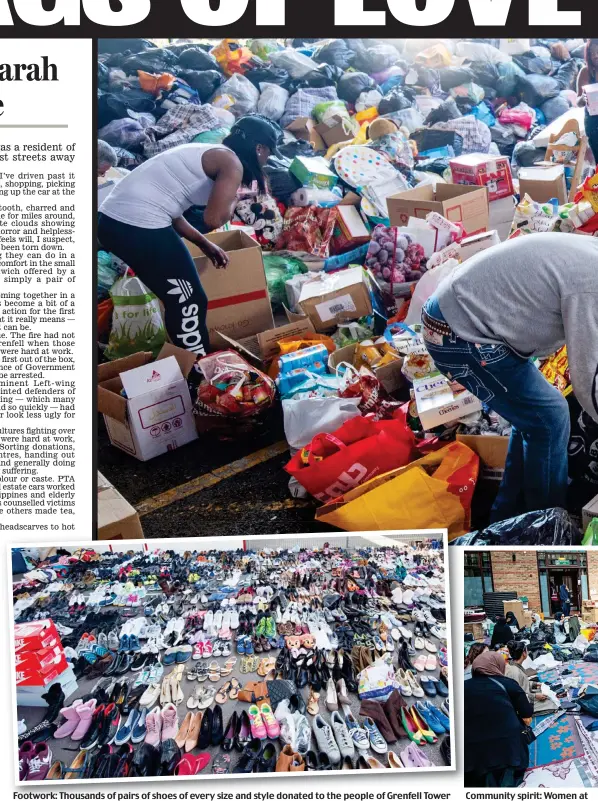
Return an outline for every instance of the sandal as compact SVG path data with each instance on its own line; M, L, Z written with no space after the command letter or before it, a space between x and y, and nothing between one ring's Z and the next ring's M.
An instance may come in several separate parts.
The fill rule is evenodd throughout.
M197 677L197 682L203 682L207 679L209 671L207 666L204 664L199 665L196 671Z
M237 700L239 692L241 689L241 685L237 678L233 678L229 683L231 684L231 688L229 694L230 701Z
M231 760L229 754L219 754L214 757L212 764L212 773L217 775L226 774L230 772L230 768Z
M237 657L230 657L225 663L221 670L221 676L224 677L229 675L232 671L235 666L237 661Z
M214 688L210 686L206 686L208 687L202 688L202 695L198 699L198 710L202 710L206 709L210 707L214 699L216 692Z
M209 669L208 677L210 681L217 682L221 678L221 674L220 667L214 660L209 666L208 671Z
M198 677L197 671L194 665L193 667L188 670L186 674L186 676L187 680L191 681L195 681Z
M315 717L319 712L319 702L320 694L315 692L312 690L310 693L307 706L307 710L309 714Z
M187 701L187 709L197 709L200 700L203 695L204 688L199 685L197 685L194 691Z
M240 669L241 674L245 674L249 672L250 672L249 667L249 666L251 662L251 657L247 657L245 656L241 658Z
M230 681L228 681L219 689L215 697L216 703L220 704L224 704L229 700L228 696L229 690L230 692L232 686Z

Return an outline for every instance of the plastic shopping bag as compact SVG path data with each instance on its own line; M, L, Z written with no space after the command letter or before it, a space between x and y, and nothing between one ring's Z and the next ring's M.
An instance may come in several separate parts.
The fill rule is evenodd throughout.
M346 422L332 434L318 434L307 447L295 454L285 468L311 495L324 502L334 499L349 489L409 462L414 448L414 434L407 426L404 419L390 420L376 422L370 418L356 417Z
M448 528L449 541L469 531L471 503L479 471L479 456L462 443L455 442L414 462L377 477L351 490L317 510L315 519L348 531Z
M337 397L299 397L282 401L285 437L290 447L294 449L305 448L317 434L326 433L332 433L347 421L360 415L359 406L359 399L345 399Z
M125 276L115 282L110 292L114 308L108 346L104 355L110 359L117 359L140 352L152 352L156 357L166 340L166 333L159 301L137 276Z

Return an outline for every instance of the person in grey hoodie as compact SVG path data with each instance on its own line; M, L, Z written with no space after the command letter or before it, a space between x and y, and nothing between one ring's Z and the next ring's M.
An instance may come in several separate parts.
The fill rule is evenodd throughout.
M598 238L556 232L522 236L480 253L453 270L423 307L422 316L426 345L440 373L455 380L513 425L504 476L491 516L495 523L526 512L565 506L568 477L568 447L570 424L568 405L562 394L545 379L531 359L550 356L566 344L572 388L581 406L598 422Z

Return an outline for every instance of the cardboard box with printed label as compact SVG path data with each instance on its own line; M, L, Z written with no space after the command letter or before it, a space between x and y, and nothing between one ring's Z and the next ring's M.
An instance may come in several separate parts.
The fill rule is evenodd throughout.
M47 692L48 686L40 685L38 686L21 684L17 686L16 694L17 706L30 707L48 707L47 701L42 696ZM52 682L60 684L65 695L65 701L78 692L78 683L72 669L67 662L67 668L61 671L58 675L54 675Z
M372 371L380 381L383 387L390 393L395 392L405 384L405 380L401 370L404 359L400 358L379 368L373 368ZM352 344L338 349L329 355L328 362L330 372L335 373L338 366L342 363L352 364L355 355L356 345Z
M315 156L311 157L296 156L291 164L289 170L301 183L305 187L324 190L331 189L338 183L338 176L329 169L328 162L322 157Z
M450 160L453 184L486 187L488 191L488 198L489 202L512 196L514 192L513 180L510 166L509 159L503 156L491 156L487 154L470 153Z
M324 332L333 328L341 322L358 319L372 313L371 297L366 277L362 267L353 267L329 274L321 274L320 280L312 281L303 285L299 299L299 308L310 320L317 332Z
M449 381L439 373L435 373L428 377L420 379L413 379L413 392L420 421L424 430L429 430L441 425L447 424L467 415L482 409L482 405L478 399L466 390L454 391Z
M583 87L583 90L587 99L587 106L588 113L592 116L598 115L598 84L590 84Z
M243 231L232 230L227 232L211 233L207 238L227 252L229 263L226 269L216 269L195 244L187 243L208 299L207 325L211 344L214 348L226 347L218 332L222 332L237 340L274 327L274 323L260 245ZM197 331L190 329L181 335L174 345L192 350L197 343Z
M583 508L582 515L582 529L585 534L588 527L594 518L598 518L598 494Z
M97 536L99 540L118 540L143 539L144 537L138 513L131 505L113 486L102 474L98 472L98 498L97 517L98 521Z
M430 212L436 211L452 222L462 224L466 234L470 236L488 230L489 213L488 206L488 194L486 188L438 183L435 188L431 185L417 187L394 195L388 198L387 203L391 225L400 227L408 224L410 216L425 219Z
M45 648L51 648L61 644L61 640L57 630L52 620L48 619L23 623L15 624L14 629L14 644L16 653L30 651L38 651Z
M560 204L567 204L567 192L564 165L542 166L537 166L532 167L520 168L519 173L519 192L522 198L527 194L538 203L545 203L556 197Z
M196 439L197 435L192 413L192 403L186 379L195 362L195 354L166 343L155 362L151 353L140 353L98 366L98 410L103 414L111 443L142 462L182 446ZM120 393L124 390L126 398Z

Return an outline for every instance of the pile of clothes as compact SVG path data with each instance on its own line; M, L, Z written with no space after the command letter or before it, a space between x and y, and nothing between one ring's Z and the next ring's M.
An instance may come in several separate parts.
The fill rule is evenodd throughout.
M209 767L213 774L399 768L451 764L444 560L441 543L394 538L383 544L345 549L328 543L289 550L156 550L148 554L144 548L93 554L87 563L69 556L45 560L13 583L15 624L19 630L43 623L58 640L68 666L44 689L39 706L28 705L33 688L18 686L20 780L122 778L163 775L195 775Z

